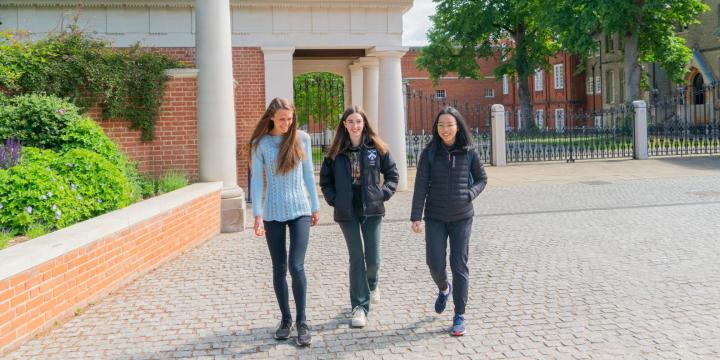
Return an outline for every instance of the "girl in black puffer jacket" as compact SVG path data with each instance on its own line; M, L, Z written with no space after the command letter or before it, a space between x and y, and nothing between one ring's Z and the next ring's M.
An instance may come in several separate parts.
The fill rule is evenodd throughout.
M379 138L371 127L363 110L355 106L346 109L338 126L333 142L323 163L320 175L320 185L325 199L329 205L334 207L334 219L340 226L345 238L349 253L350 267L350 298L353 311L351 323L352 327L362 327L366 325L371 302L376 303L379 297L378 276L380 261L380 224L385 212L384 204L395 192L399 178L398 171L385 143ZM384 182L380 182L380 174L384 176Z
M446 306L450 293L452 293L455 307L455 313L451 335L460 337L465 331L464 318L468 289L468 248L474 212L472 202L483 190L487 182L487 175L479 159L479 155L473 146L472 138L465 121L459 112L451 107L446 107L439 112L433 125L433 138L421 154L419 159L413 196L411 218L413 232L422 233L421 217L424 209L426 228L426 258L432 277L439 289L439 293L435 304L435 312L442 313ZM446 270L446 253L448 237L450 241L450 264L453 277L452 284L448 281Z

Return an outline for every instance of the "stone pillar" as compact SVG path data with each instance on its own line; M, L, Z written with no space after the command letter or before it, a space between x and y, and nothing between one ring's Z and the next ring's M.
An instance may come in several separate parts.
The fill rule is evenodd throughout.
M350 94L351 98L351 105L358 105L364 108L363 97L363 90L364 74L363 67L360 63L356 62L349 66L351 74L351 90Z
M379 82L378 62L377 58L373 57L360 58L359 62L363 68L363 107L371 125L374 129L378 130L378 80Z
M399 48L385 49L375 48L375 55L379 60L378 120L380 136L388 143L391 153L396 163L400 177L398 185L398 191L407 190L407 166L405 137L406 133L405 114L402 85L401 58L407 50L406 48Z
M202 1L196 0L196 62L199 74L197 84L198 151L199 155L199 173L200 181L223 181L221 206L222 215L221 232L235 232L244 230L245 216L245 199L243 190L237 185L236 156L236 127L235 118L231 34L231 20L229 0Z
M293 59L294 47L261 47L264 54L265 80L265 100L266 106L274 97L282 97L294 102L293 77Z
M648 145L647 106L644 100L637 100L632 103L635 111L634 138L634 159L641 160L648 160Z
M507 162L506 155L505 132L505 115L504 106L500 104L494 104L491 108L491 132L492 154L491 164L495 166L505 166Z

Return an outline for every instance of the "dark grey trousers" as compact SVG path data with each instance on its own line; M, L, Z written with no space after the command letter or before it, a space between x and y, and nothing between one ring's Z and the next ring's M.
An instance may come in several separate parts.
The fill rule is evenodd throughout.
M469 270L467 265L469 242L473 219L469 218L450 222L445 222L425 218L426 240L426 262L430 270L433 279L440 290L445 290L448 283L448 278L446 270L446 265L448 238L450 245L450 266L452 274L453 298L455 309L455 314L464 314L468 296L468 290Z

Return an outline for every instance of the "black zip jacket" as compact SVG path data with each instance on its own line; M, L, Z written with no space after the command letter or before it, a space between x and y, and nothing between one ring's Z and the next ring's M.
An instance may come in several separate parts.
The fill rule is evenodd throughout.
M399 176L395 163L389 153L382 155L370 142L360 146L361 193L363 207L361 216L385 216L384 201L389 200L396 190ZM334 208L334 220L339 223L353 220L353 207L352 200L353 194L350 161L345 153L341 153L333 160L328 157L324 159L320 174L320 184L322 192L327 203ZM384 182L380 185L380 173L384 175Z
M476 149L453 149L449 150L442 144L434 143L424 149L419 158L414 188L411 215L411 221L419 221L424 213L424 217L439 221L450 222L464 219L474 216L474 210L472 202L484 189L487 183L487 176ZM432 166L428 155L430 147L434 147L434 157ZM469 159L466 151L473 151L472 164L468 164ZM472 171L473 184L469 184L469 175Z

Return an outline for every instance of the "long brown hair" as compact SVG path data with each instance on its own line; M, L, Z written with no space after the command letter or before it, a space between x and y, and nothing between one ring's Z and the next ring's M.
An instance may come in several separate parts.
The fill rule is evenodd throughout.
M289 129L283 136L277 158L277 166L276 173L283 175L289 173L304 157L304 153L297 132L297 120L294 105L287 99L278 97L273 99L268 106L266 110L254 129L249 141L250 155L257 149L260 139L274 129L274 123L272 120L278 110L287 110L292 111L293 117L293 122Z
M382 156L388 152L388 148L384 141L378 136L368 121L366 114L360 106L354 105L345 110L337 127L333 141L326 155L335 161L336 156L346 151L351 145L350 135L344 123L350 115L357 113L363 118L363 124L362 141L369 139L373 142L374 146Z

